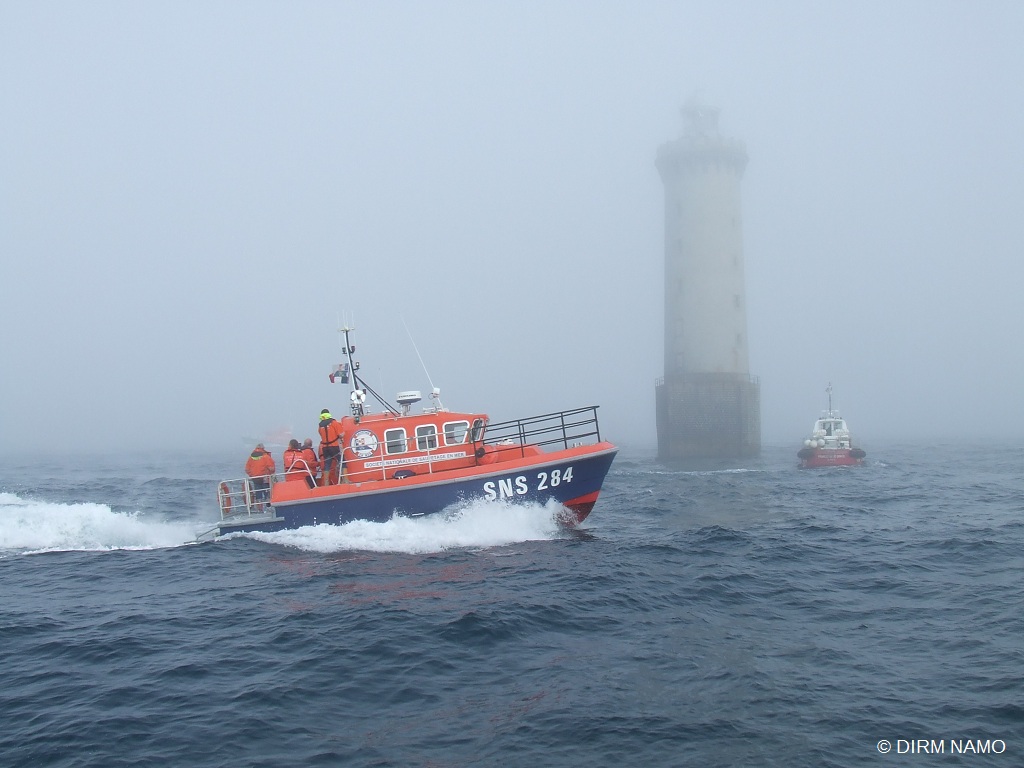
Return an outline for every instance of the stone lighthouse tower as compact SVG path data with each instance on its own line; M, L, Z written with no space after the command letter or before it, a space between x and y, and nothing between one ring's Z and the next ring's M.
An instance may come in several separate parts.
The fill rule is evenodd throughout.
M657 420L659 455L661 459L740 458L760 453L759 383L749 375L740 186L748 157L742 143L719 134L717 109L691 104L683 108L684 129L681 137L660 147L655 161L665 188L665 323L664 376L656 385Z

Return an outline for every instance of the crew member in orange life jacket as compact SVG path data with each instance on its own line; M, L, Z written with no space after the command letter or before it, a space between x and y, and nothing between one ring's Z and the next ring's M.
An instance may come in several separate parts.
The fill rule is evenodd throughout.
M269 479L276 471L276 466L270 453L266 451L263 444L259 443L253 451L246 463L245 468L246 473L252 479L251 483L254 490L257 509L262 510L269 497Z
M301 447L302 454L309 467L314 478L318 477L320 470L320 462L316 452L312 446L312 439L306 438Z
M291 439L283 457L286 481L306 481L311 488L315 485L313 468L309 464L297 440Z
M344 435L340 423L333 419L328 409L322 409L318 429L320 436L320 452L322 460L322 485L340 484L341 468L341 447Z

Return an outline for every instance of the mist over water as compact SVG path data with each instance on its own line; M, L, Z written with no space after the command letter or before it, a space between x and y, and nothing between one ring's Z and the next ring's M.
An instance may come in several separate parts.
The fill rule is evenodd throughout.
M449 407L511 418L598 403L606 433L616 444L655 445L654 381L663 374L664 194L655 163L656 150L683 130L680 108L692 98L719 108L721 132L745 143L750 160L742 181L743 255L751 373L760 378L764 442L796 440L824 404L824 387L832 381L838 406L862 440L947 439L1024 429L1024 360L1017 349L1024 164L1024 108L1013 98L1024 63L1024 4L872 3L846 7L803 2L466 4L445 2L403 7L349 2L290 5L232 0L202 5L7 3L0 26L0 98L10 119L0 121L0 349L0 454L61 449L82 439L89 450L214 447L229 454L285 430L312 437L320 408L344 408L348 392L326 378L339 360L338 317L351 318L364 374L385 393L430 388L420 354Z

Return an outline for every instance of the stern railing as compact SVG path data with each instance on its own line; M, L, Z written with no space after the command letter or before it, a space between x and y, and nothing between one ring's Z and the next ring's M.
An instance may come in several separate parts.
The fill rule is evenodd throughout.
M234 479L221 481L217 490L218 503L222 521L229 518L236 519L241 515L250 516L261 516L273 512L270 502L271 487L280 480L276 475L267 476L268 484L264 487L258 487L251 478Z

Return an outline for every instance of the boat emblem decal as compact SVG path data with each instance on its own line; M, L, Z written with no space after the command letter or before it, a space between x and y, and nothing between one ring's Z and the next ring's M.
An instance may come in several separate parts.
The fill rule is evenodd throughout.
M376 451L378 446L378 441L376 435L371 431L366 429L362 429L355 432L350 443L351 450L360 458L366 458L373 455Z

